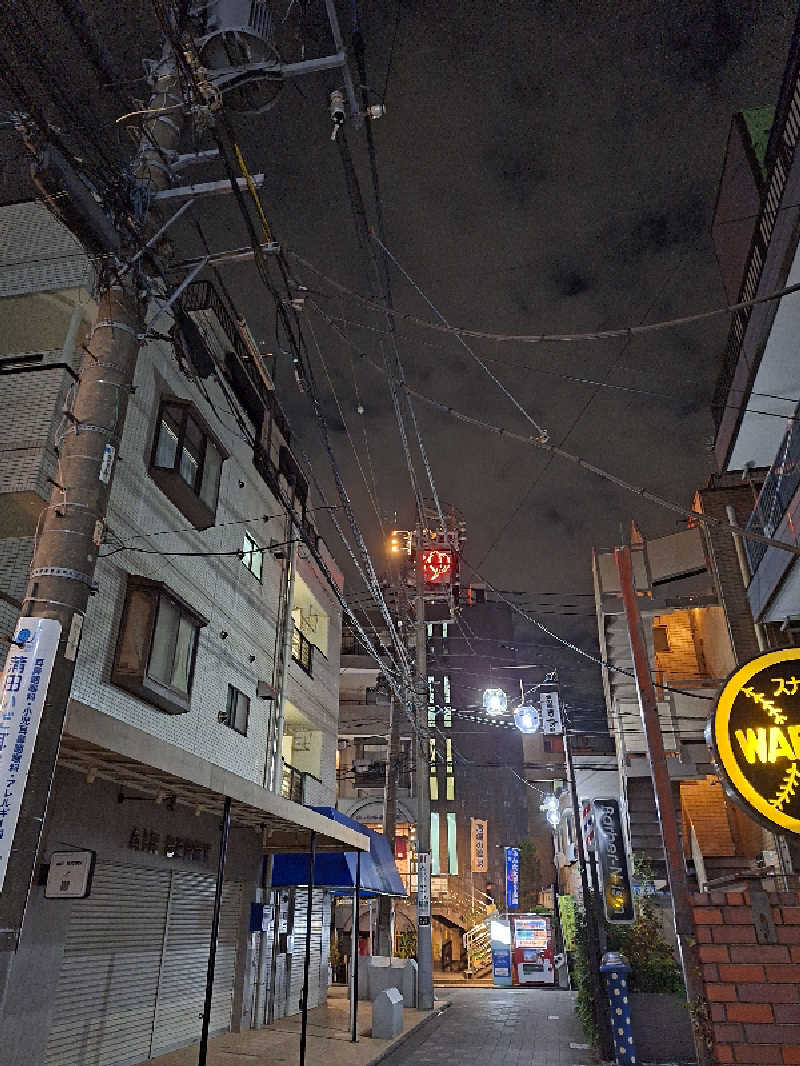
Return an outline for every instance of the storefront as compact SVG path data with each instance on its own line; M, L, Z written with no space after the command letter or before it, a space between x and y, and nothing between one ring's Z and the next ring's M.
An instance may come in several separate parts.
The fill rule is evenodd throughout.
M32 889L3 1019L0 1066L40 1063L49 1066L130 1066L200 1039L205 998L224 808L229 816L213 986L208 1021L208 1035L247 1028L253 1024L254 939L250 931L251 903L259 897L265 851L306 850L312 837L318 850L366 846L367 839L309 810L121 723L111 723L116 751L74 735L65 735L53 790L41 853L43 862ZM94 870L86 898L47 898L46 887L49 863L61 852L90 854ZM299 1010L305 966L305 905L297 892L294 929L296 949L286 975L286 1010ZM311 919L317 947L309 961L309 981L322 988L323 893Z

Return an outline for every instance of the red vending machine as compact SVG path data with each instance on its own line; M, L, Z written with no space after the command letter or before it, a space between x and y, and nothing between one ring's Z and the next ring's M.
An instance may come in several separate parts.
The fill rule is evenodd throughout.
M513 933L512 955L515 984L524 985L553 984L555 979L553 960L554 956L551 920L547 915L516 915L512 917Z

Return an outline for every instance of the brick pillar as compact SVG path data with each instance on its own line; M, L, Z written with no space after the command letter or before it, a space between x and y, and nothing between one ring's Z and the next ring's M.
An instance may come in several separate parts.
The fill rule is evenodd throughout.
M714 1061L721 1066L732 1063L748 1066L782 1066L800 1063L800 894L793 892L769 893L768 897L778 941L773 944L758 944L748 893L728 892L692 893L693 912L706 998L708 1002Z

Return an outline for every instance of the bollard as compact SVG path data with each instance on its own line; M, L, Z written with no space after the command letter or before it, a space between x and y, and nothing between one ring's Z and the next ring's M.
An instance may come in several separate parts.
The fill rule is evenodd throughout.
M614 1044L617 1066L636 1066L636 1053L632 1031L630 1005L627 976L631 971L631 967L624 955L617 952L607 952L602 957L600 971L605 975L609 1004L610 1022Z

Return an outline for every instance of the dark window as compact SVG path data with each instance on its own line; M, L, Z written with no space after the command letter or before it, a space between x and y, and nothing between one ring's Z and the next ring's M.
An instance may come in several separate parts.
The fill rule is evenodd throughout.
M170 713L182 713L189 710L199 631L207 622L176 596L165 589L160 583L131 577L129 581L112 672L112 682Z
M164 400L160 407L150 468L150 473L159 486L186 517L198 528L206 528L215 523L221 468L225 457L190 404L172 400Z
M296 625L293 630L291 648L291 658L310 676L312 676L313 655L314 647Z
M242 553L242 561L246 568L256 577L258 581L262 581L263 561L263 549L246 530L244 534Z
M654 650L657 654L658 652L666 653L670 651L668 628L666 625L653 625Z
M246 695L229 683L228 687L226 711L221 718L223 723L243 735L247 735L248 722L249 718L250 700Z

